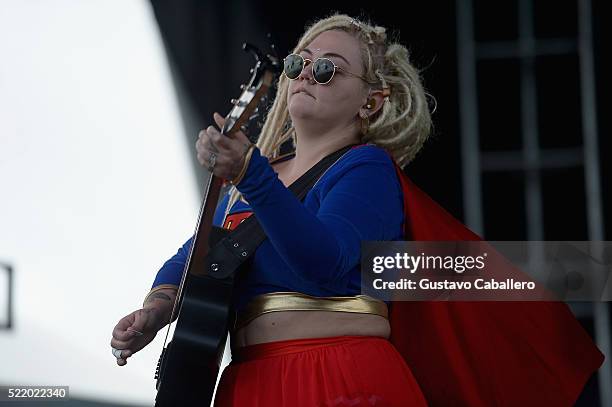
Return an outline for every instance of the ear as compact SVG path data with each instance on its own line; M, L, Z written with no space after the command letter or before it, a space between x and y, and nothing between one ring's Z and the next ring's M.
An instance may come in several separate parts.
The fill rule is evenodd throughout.
M384 100L383 90L371 90L365 102L360 109L359 114L361 118L366 116L371 117L382 108Z

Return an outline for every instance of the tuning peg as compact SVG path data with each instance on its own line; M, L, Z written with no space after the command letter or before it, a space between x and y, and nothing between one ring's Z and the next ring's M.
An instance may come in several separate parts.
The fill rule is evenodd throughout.
M235 105L237 101L236 99L232 99L231 98L230 103Z
M261 61L265 60L265 56L258 48L253 45L249 43L243 43L242 47L244 51L249 52L255 57L257 61ZM251 73L253 73L253 70L251 70Z
M270 44L270 49L272 50L274 57L278 60L282 59L281 58L276 47L274 39L272 35L273 34L269 32L266 36Z
M240 90L244 90L246 87L246 85L245 84L241 84L240 86Z

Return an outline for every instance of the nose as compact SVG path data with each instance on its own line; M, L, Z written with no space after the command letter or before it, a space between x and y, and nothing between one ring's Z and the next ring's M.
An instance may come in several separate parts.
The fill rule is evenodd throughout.
M307 80L311 83L315 82L314 81L312 75L312 70L311 61L309 60L305 60L304 62L304 66L302 70L302 71L298 77L298 79L305 80Z

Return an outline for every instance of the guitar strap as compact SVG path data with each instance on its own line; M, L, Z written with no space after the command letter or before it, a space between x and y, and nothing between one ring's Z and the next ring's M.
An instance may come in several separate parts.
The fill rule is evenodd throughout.
M257 248L267 237L254 213L246 219L230 232L223 228L214 226L211 230L210 240L214 245L210 250L205 260L205 265L208 271L207 275L213 278L221 280L233 278L239 267L250 258ZM350 149L359 144L350 144L330 154L322 159L298 179L287 188L301 201L327 169Z

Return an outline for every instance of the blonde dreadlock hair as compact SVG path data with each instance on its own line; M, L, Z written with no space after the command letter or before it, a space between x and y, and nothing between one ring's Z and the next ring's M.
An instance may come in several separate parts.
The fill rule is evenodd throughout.
M342 14L335 14L310 24L292 52L299 53L321 33L330 30L340 30L350 33L360 40L364 76L368 81L381 89L387 88L391 93L385 99L383 106L370 120L367 132L362 135L361 142L372 143L388 151L401 167L412 161L428 137L432 126L426 92L422 84L419 71L411 64L408 51L405 46L393 41L388 41L385 28L373 25ZM278 84L277 95L269 111L256 144L262 154L270 159L278 157L281 144L291 138L296 139L295 131L292 127L287 106L288 78L281 74ZM236 201L241 198L240 192L234 187L231 191L227 208L231 208Z

